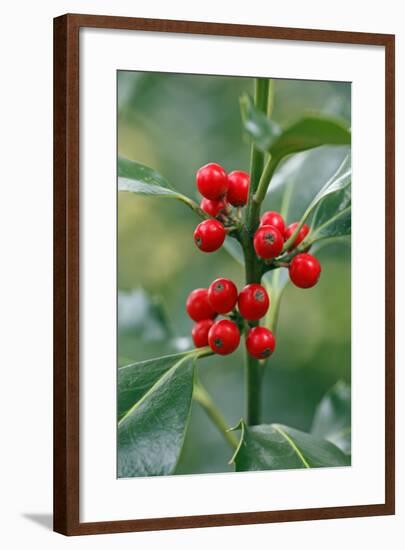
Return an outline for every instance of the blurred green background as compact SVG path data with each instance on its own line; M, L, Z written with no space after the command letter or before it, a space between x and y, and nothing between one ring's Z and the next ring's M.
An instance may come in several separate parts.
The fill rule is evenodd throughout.
M185 205L174 200L143 197L129 193L118 193L118 353L120 358L138 360L192 347L190 336L192 324L185 312L185 301L190 291L199 287L206 287L217 277L230 277L239 287L243 286L243 269L222 249L210 255L199 252L193 241L193 231L199 220ZM250 146L243 133L239 110L239 97L244 92L253 93L254 80L246 78L118 71L118 154L158 170L183 194L196 198L195 174L199 167L209 162L218 162L228 171L239 169L248 171ZM264 376L263 423L278 422L306 431L310 429L315 408L326 391L340 378L350 383L351 327L350 240L323 247L317 254L323 268L320 284L310 290L301 290L288 285L283 297L277 333L277 347ZM328 113L350 121L351 89L349 83L284 80L276 80L273 119L284 126L310 111ZM233 471L228 462L232 453L198 405L193 404L189 428L176 474ZM230 425L236 424L244 412L243 344L237 352L226 358L216 356L200 362L199 376ZM322 147L299 156L294 162L294 191L288 223L298 220L315 193L334 172L347 152L345 147ZM287 165L274 178L274 188L266 201L266 207L277 210L280 206L283 187L277 186Z

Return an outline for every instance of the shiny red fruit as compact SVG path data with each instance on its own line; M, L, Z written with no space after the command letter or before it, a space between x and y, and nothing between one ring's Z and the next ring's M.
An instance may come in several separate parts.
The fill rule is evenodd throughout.
M264 259L270 259L278 256L282 251L284 242L283 237L279 230L276 227L268 225L264 225L259 227L254 236L254 246L257 256Z
M212 327L210 328L208 336L208 344L215 353L222 355L226 355L231 353L237 349L240 341L240 333L238 327L233 321L227 320L221 320L214 323Z
M215 217L221 214L226 212L227 206L225 199L216 200L212 200L203 198L200 204L200 208L206 213L213 217Z
M268 211L263 214L260 221L260 226L269 225L275 227L280 231L281 235L284 235L285 229L285 223L283 218L278 212L272 211Z
M251 329L248 334L246 340L246 346L249 353L254 357L258 359L264 359L270 356L274 352L275 346L275 339L273 333L268 329L264 327L258 326Z
M218 220L210 219L200 223L195 230L194 235L194 239L196 244L201 251L208 252L212 252L221 247L226 237L226 233L223 225Z
M228 178L224 169L219 164L211 163L200 168L197 173L196 178L197 187L202 196L211 200L217 200L223 197L227 193L228 187Z
M240 314L247 320L257 320L263 317L268 311L270 304L270 299L264 287L258 284L253 283L245 286L239 295L238 300L238 306Z
M291 281L299 288L311 288L318 282L321 272L321 266L317 258L309 254L302 253L295 256L292 260L289 267L289 273Z
M249 174L243 171L232 171L228 176L228 186L227 199L229 203L236 207L243 206L247 203L248 197L250 177Z
M218 278L208 287L208 299L211 306L215 312L225 314L233 310L237 302L238 296L237 286L230 279L222 278Z
M197 322L207 319L212 319L217 315L211 306L208 299L208 289L203 288L199 288L192 291L189 295L186 302L186 308L187 312L191 319Z
M214 322L212 319L205 319L200 321L195 324L192 330L192 336L195 347L200 348L198 347L203 347L208 345L208 334L211 327L213 326Z
M294 242L291 246L291 248L294 248L298 246L305 238L308 234L310 230L309 226L307 224L303 224L303 225L299 231L297 236ZM295 222L291 224L286 228L284 235L285 240L288 240L291 236L295 230L298 225L298 222Z

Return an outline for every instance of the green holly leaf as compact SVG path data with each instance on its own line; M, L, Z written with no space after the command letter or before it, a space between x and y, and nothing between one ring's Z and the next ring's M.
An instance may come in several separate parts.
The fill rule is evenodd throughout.
M348 207L351 203L351 156L349 153L346 157L335 173L326 183L315 196L308 207L306 217L313 213L312 224L312 229L316 229L324 224L332 217Z
M118 392L118 417L119 419L136 403L140 400L143 396L169 369L189 355L195 350L167 355L139 362L135 362L130 360L120 359L117 378Z
M351 234L351 205L345 209L333 215L330 219L310 233L308 237L305 241L302 246L312 245L313 244L323 240L337 238L347 236Z
M288 201L289 205L288 212L284 211L285 218L289 223L300 220L307 207L312 200L341 165L348 153L348 146L324 146L322 147L302 152L286 157L279 165L271 181L261 211L272 210L281 210L285 203L285 197L289 197Z
M240 106L243 125L246 132L251 138L260 151L268 151L276 139L282 132L281 127L256 108L250 96L246 94L240 98Z
M273 157L280 159L288 155L315 148L324 145L348 145L351 141L351 134L345 123L337 119L320 115L313 115L304 117L284 130L278 138L274 140L269 150Z
M158 172L146 166L130 160L119 157L118 162L118 191L123 192L129 192L142 195L157 197L170 198L179 200L194 210L200 217L204 218L208 217L192 199L175 190L171 183Z
M342 236L350 234L351 228L351 158L349 153L336 172L326 183L315 196L310 203L303 215L295 232L289 239L285 245L285 249L293 242L299 230L307 219L312 217L311 230L307 237L300 245L300 249L304 250L317 241L323 239Z
M128 191L144 195L167 196L176 198L180 194L175 191L167 179L162 176L159 172L139 163L120 157L118 159L118 187L119 191Z
M252 139L258 149L271 154L276 165L286 156L318 147L324 145L347 145L351 143L351 136L349 128L343 121L322 115L307 115L283 130L273 121L255 107L251 98L246 95L241 98L241 112L244 129Z
M279 424L263 425L248 427L242 420L238 427L242 430L239 445L232 459L235 464L236 471L282 470L287 469L345 466L350 465L350 458L334 445L328 441L310 434Z
M118 477L150 476L167 475L173 473L180 455L189 418L193 388L196 351L173 355L118 368L118 404L119 413L126 409L118 423ZM133 403L128 409L129 402Z
M302 245L304 247L315 243L321 240L346 236L351 234L351 160L349 154L340 166L337 171L318 193L311 203L307 211L309 216L313 211L310 233Z
M119 368L130 364L134 362L128 357L124 356L119 356L117 360L117 364L118 368Z
M316 409L313 421L311 432L314 436L320 437L328 440L338 447L346 454L350 454L351 450L351 389L345 382L339 381L323 398Z

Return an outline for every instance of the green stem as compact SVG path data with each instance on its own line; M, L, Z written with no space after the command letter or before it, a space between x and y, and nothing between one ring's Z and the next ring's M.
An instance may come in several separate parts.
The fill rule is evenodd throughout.
M273 291L271 295L272 300L271 307L268 312L266 316L264 325L275 334L277 326L279 315L281 297L284 289L276 291ZM275 276L278 272L274 274Z
M247 393L246 410L247 425L257 425L261 423L262 380L263 367L258 360L254 358L246 351L246 389Z
M210 219L210 216L203 211L195 201L184 195L182 195L178 197L181 201L191 208L198 216L204 219Z
M265 154L256 148L252 142L251 150L250 175L249 196L246 215L246 220L248 231L251 233L255 231L259 222L259 210L257 210L253 202L253 196L256 191L263 170ZM255 81L255 104L256 108L266 114L268 108L269 86L269 79L257 78Z
M242 240L240 240L244 254L245 272L245 278L246 284L252 284L250 283L260 282L261 272L261 266L259 261L255 253L251 236L250 235L246 228L242 229L240 236Z
M266 195L270 182L279 162L280 161L276 158L269 156L265 166L256 191L253 197L254 208L260 210L261 203L262 203Z
M216 407L211 397L204 387L202 386L200 382L196 382L194 386L193 399L199 403L232 448L236 449L238 445L238 441L234 433L230 432L227 424L219 410Z
M298 234L308 217L311 212L311 208L308 208L304 213L298 224L296 228L290 237L284 244L283 248L283 252L284 252L290 249L296 238Z
M275 87L275 80L273 79L269 79L269 91L268 96L267 115L270 119L271 118L274 108Z
M249 197L246 212L246 225L241 232L241 242L244 253L246 283L260 283L261 279L262 271L261 265L254 251L253 242L253 236L259 224L260 214L260 205L253 200L261 179L264 165L265 153L259 151L252 143L251 155ZM261 400L262 368L258 360L246 354L245 366L246 392L246 419L248 425L255 425L260 423L261 417ZM260 78L255 80L255 104L256 108L266 114L269 106L269 88L270 84L269 79L264 79Z
M213 355L214 353L210 347L208 346L204 346L206 347L198 348L197 348L190 353L194 354L196 357L196 359L198 359Z

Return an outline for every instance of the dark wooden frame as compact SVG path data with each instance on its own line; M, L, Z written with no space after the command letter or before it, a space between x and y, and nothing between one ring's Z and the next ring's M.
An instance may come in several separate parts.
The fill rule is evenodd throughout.
M54 19L54 530L67 535L75 535L232 525L385 515L395 514L394 359L394 318L395 304L394 275L395 271L394 230L394 168L395 140L394 93L395 39L393 35L306 29L132 18L90 15L68 14ZM385 503L381 504L211 515L80 523L79 512L79 259L79 31L81 27L227 36L385 46L386 136L386 317L385 424L386 428L385 453L386 466L385 487Z

